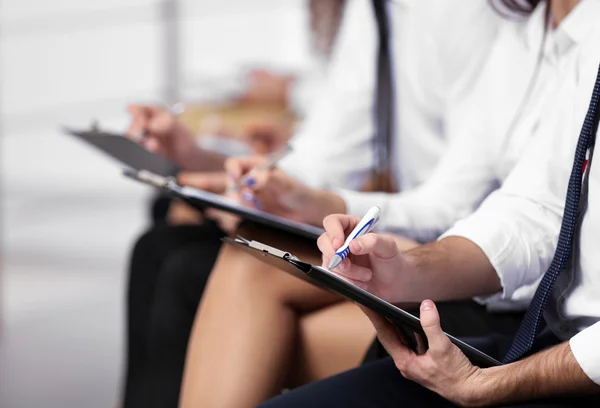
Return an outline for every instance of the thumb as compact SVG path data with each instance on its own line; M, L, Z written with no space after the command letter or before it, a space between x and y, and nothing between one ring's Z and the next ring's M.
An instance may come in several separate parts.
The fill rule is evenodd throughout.
M429 351L433 353L442 353L446 351L451 344L450 339L446 336L441 327L439 314L433 301L429 300L424 300L421 305L420 310L420 317L421 325L427 338L429 346Z

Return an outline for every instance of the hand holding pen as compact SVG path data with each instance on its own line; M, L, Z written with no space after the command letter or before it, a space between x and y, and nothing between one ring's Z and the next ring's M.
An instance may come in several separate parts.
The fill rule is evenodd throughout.
M177 119L183 108L178 104L172 109L154 105L137 105L133 104L128 106L128 111L131 116L131 123L126 133L127 137L145 147L149 151L163 155L184 168L193 169L201 158L200 148L196 144L194 137Z
M252 207L293 220L306 222L306 210L313 197L313 191L309 188L277 167L277 162L291 152L291 148L288 146L270 156L255 156L239 158L232 158L227 160L225 166L228 177L227 195L235 199L244 205Z
M411 266L408 260L400 250L394 238L390 235L365 232L375 224L375 220L380 210L373 208L362 219L346 214L335 214L327 216L323 221L325 232L317 241L318 246L323 256L323 267L328 269L331 264L331 271L357 286L383 299L394 302L402 301L410 296L410 286L409 282Z

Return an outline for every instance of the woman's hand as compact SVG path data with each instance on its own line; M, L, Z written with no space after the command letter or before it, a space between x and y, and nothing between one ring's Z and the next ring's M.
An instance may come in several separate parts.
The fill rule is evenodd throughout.
M132 119L129 128L126 133L129 138L139 143L149 151L160 154L176 163L183 168L193 169L198 167L198 163L201 159L201 149L197 146L193 136L177 119L168 109L159 106L137 105L132 104L127 107Z
M299 181L277 168L268 169L264 167L268 161L268 157L260 156L230 159L226 161L226 170L229 176L228 185L228 195L234 198L245 205L257 208L288 219L320 226L324 215L338 211L345 211L345 204L339 196L329 192L311 189Z
M393 303L404 301L403 296L407 286L407 277L412 268L400 251L393 236L368 233L350 242L350 254L334 271L354 284L383 299ZM327 267L336 250L342 246L347 237L360 221L358 217L348 215L337 214L326 217L323 222L325 232L318 240L318 246L323 255L323 267Z
M213 193L218 194L224 194L226 190L227 180L227 174L223 171L219 172L183 172L177 175L178 183L184 186L189 186ZM221 229L229 233L233 232L238 226L240 222L240 218L230 213L210 208L203 213L218 224Z

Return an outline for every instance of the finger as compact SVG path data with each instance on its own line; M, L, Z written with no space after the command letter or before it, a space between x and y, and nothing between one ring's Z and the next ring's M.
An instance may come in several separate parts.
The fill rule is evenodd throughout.
M160 144L157 139L153 137L150 137L143 140L143 146L149 151L155 153L161 153Z
M351 253L356 255L373 254L384 259L390 259L396 256L399 252L395 241L392 237L373 233L369 233L353 240L350 244L350 249Z
M135 141L141 140L142 136L145 131L147 127L147 115L146 115L143 107L139 105L134 105L132 104L127 107L127 109L131 116L131 123L129 127L126 132L126 136Z
M226 160L225 164L225 168L230 177L237 181L244 175L260 164L265 162L266 158L263 156L251 156L249 157L237 158L233 158Z
M334 245L337 242L333 240L328 232L324 232L317 240L317 245L323 256L324 257L331 258L337 249Z
M269 182L271 170L262 170L255 167L242 177L240 181L242 185L254 190L260 190L266 187Z
M358 223L360 220L357 218L352 216L341 214L332 214L324 218L323 222L323 226L325 230L331 238L333 247L337 250L344 242L346 238L347 232L351 231Z
M368 317L376 330L377 336L382 345L398 365L399 361L404 362L414 356L414 354L401 340L395 327L383 317L370 309L363 306L359 305L361 309Z
M346 258L342 263L332 270L332 271L341 276L351 280L365 283L369 282L372 278L372 271L368 268L351 263L349 259Z
M197 172L180 172L177 176L178 183L186 186L190 186L217 194L221 194L225 191L226 175L224 172L205 172L201 173Z
M171 134L175 126L177 119L168 110L164 109L160 109L156 108L153 113L151 108L147 111L149 112L148 131L155 135L160 137L165 136Z
M430 353L444 353L452 344L441 328L439 314L435 305L431 300L424 300L421 305L420 310L420 319L422 327L428 340Z

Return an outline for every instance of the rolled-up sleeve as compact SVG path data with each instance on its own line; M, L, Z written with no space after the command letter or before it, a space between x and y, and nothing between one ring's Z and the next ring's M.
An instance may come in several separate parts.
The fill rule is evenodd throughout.
M502 293L475 299L485 304L488 300L511 299L519 288L536 282L548 268L554 253L560 225L560 217L554 212L526 199L503 194L500 190L491 195L473 215L460 221L451 229L442 235L440 239L452 236L459 236L470 240L480 247L494 268L502 284Z
M598 346L598 340L600 337L600 322L599 322L583 330L570 339L570 347L573 354L578 363L587 376L598 385L600 385L600 349Z
M571 129L561 128L561 124L550 121L544 124L500 189L491 194L473 214L459 222L440 237L460 236L470 240L480 247L490 261L502 283L502 293L476 299L484 302L490 299L510 299L515 296L515 292L526 285L535 284L546 271L554 255L560 230L565 199L577 134Z

